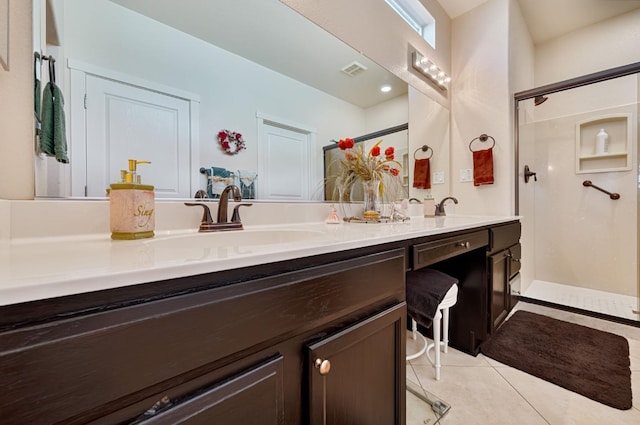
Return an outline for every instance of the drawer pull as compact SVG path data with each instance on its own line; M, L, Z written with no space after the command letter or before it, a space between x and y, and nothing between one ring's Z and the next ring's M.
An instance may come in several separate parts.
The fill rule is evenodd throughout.
M330 371L331 367L331 365L330 361L326 359L324 360L317 358L315 361L315 367L320 370L319 371L320 375L325 376L323 375L327 375Z
M460 242L456 243L456 246L468 249L469 247L470 249L470 242L468 241L464 242Z

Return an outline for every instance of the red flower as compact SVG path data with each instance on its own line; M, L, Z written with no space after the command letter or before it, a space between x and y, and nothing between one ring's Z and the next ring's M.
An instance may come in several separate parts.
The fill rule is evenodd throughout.
M339 149L344 150L346 149L346 144L345 140L341 139L338 143L338 145Z
M350 152L346 152L345 155L345 157L348 161L352 161L357 159L357 155L354 154Z
M224 150L228 150L230 147L229 142L225 140L225 141L222 142L221 145L222 146Z
M347 149L350 149L354 147L354 143L353 139L349 138L346 138L344 141Z
M390 173L394 176L398 176L399 174L399 170L396 168L391 168Z
M224 142L226 140L227 136L227 134L223 131L221 131L218 133L218 137L221 142Z
M240 133L235 133L234 135L236 139L237 140L241 138L242 138L242 134Z
M385 149L385 156L387 160L393 160L394 158L394 149L393 147L389 147Z
M381 151L379 146L374 146L371 150L371 154L374 158L375 157L379 156Z

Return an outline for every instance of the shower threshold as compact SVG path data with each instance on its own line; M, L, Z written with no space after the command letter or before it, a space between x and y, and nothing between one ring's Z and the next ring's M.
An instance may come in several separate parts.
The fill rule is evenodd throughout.
M638 311L638 299L635 297L573 286L538 280L534 280L530 286L520 295L525 299L560 305L572 308L614 317L632 321L640 321L640 317Z

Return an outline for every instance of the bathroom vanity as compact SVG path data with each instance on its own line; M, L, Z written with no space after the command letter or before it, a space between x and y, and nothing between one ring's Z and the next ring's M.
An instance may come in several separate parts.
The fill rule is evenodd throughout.
M458 303L451 310L451 345L474 355L512 306L508 284L517 264L520 225L516 217L420 217L408 223L327 225L319 223L237 232L237 244L231 232L207 235L190 234L161 236L149 241L77 240L56 244L60 256L73 246L78 254L76 267L61 260L44 276L16 268L40 250L56 255L43 241L8 244L0 254L1 265L14 264L14 271L1 276L8 281L0 285L0 300L16 300L0 306L0 375L5 396L0 399L0 412L4 424L173 424L177 423L258 424L315 424L336 423L405 424L405 345L406 329L405 274L428 265L451 274L460 280ZM108 255L107 263L82 263L83 258Z

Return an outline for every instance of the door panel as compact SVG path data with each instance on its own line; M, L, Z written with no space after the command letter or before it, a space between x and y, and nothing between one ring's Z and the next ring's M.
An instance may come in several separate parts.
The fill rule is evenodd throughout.
M265 122L262 126L262 142L259 167L258 168L258 191L260 199L301 200L310 200L309 176L310 172L309 153L309 135L303 132L272 125Z
M86 81L87 106L86 110L87 126L87 196L105 196L105 190L109 184L120 181L120 170L126 169L128 159L150 160L151 164L139 168L143 183L155 186L156 197L162 198L181 197L190 197L190 106L187 100L88 74Z
M402 303L308 347L307 357L309 373L310 425L345 424L354 424L383 425L404 423L405 396L405 361L404 344L406 312L406 304ZM324 361L329 362L330 370L326 371Z

